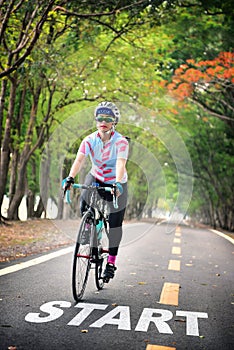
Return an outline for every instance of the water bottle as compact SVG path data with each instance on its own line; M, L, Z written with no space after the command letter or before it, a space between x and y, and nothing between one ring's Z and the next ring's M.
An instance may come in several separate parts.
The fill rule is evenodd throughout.
M98 240L100 241L102 237L103 220L99 219L98 222L97 226L96 224L97 236Z

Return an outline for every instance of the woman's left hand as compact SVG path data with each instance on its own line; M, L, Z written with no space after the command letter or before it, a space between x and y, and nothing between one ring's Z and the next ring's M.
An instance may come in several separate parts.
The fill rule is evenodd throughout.
M116 182L115 185L116 189L114 190L113 191L113 195L114 193L115 192L117 197L119 197L123 192L123 188L120 182Z

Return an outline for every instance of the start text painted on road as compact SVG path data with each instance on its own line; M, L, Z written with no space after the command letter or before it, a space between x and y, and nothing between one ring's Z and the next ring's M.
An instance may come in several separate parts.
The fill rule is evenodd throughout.
M173 334L173 332L167 321L173 320L173 312L164 309L144 308L141 314L135 329L135 331L147 332L149 327L150 323L154 324L159 333L166 334ZM101 328L106 324L118 326L118 329L123 330L132 330L131 324L130 307L128 306L116 306L116 307L97 320L88 327ZM26 321L32 323L42 323L54 321L62 316L64 312L62 308L69 308L72 306L71 302L65 301L52 301L41 305L40 310L47 314L45 315L38 313L28 313L25 318ZM203 312L183 311L177 310L175 316L184 317L186 321L186 335L193 336L199 336L199 329L198 320L201 318L208 318L208 314ZM92 313L96 310L104 310L109 306L106 304L79 303L74 307L81 309L77 315L66 325L71 326L80 326L89 316Z

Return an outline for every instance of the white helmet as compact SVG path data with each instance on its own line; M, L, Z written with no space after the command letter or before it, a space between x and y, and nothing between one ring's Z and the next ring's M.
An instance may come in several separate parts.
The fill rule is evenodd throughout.
M118 108L114 103L106 101L99 103L94 112L95 119L99 114L109 115L114 117L115 119L115 123L116 125L119 121L121 117L121 116L120 112Z

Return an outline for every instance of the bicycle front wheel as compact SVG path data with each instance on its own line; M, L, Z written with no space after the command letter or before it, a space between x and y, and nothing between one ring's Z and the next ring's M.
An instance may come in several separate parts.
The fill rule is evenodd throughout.
M108 230L107 223L105 220L102 230L102 232L99 232L98 247L98 260L95 267L95 281L97 289L99 290L103 289L104 285L104 279L103 279L105 267L106 265L109 251L108 250Z
M76 301L78 301L82 299L87 284L89 272L91 267L91 245L90 241L91 233L94 228L93 221L90 212L86 212L82 218L77 237L77 240L74 252L73 262L72 279L72 286L73 296Z

